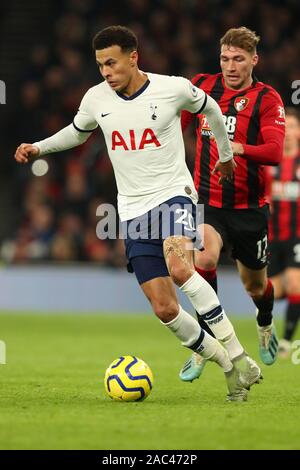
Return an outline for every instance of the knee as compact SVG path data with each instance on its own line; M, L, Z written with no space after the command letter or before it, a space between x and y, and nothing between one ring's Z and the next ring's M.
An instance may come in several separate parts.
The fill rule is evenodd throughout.
M178 315L178 311L179 311L177 303L173 301L164 301L163 299L157 300L159 299L151 301L152 307L156 315L162 322L167 323L173 320Z
M193 252L188 250L189 246L184 238L179 239L175 237L170 237L164 241L164 254L166 263L168 267L169 273L174 283L179 286L183 285L190 277L194 273L193 256Z
M170 275L172 279L177 286L181 286L192 276L193 272L193 271L189 265L185 263L181 262L170 263L169 269Z
M246 290L250 297L254 298L261 297L262 297L265 291L266 287L266 282L257 280L247 280L244 284Z
M215 269L217 265L217 261L216 257L212 254L208 252L206 254L205 250L204 252L202 252L196 260L196 266L201 269L206 270L211 270Z

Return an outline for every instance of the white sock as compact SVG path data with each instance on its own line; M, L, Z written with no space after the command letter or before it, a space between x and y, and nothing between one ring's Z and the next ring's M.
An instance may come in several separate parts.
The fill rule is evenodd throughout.
M180 288L188 297L198 314L202 315L206 313L219 306L220 306L219 300L214 290L206 280L196 272L180 287Z
M216 362L227 372L232 369L232 364L225 349L220 344L217 340L204 331L196 320L179 305L179 312L176 318L167 323L162 323L170 329L181 342L185 346L197 352L206 359Z
M184 346L188 347L196 342L200 336L201 328L197 320L188 313L179 305L179 313L174 319L167 323L161 322L170 329L181 342Z
M188 296L195 309L201 316L219 341L225 341L224 345L228 351L230 358L235 357L243 353L244 350L237 338L234 331L233 326L221 306L218 298L214 290L207 281L196 272L179 288Z
M228 353L231 360L231 361L239 357L245 353L244 349L238 339L234 331L234 329L231 334L226 338L222 340L222 343L226 349Z

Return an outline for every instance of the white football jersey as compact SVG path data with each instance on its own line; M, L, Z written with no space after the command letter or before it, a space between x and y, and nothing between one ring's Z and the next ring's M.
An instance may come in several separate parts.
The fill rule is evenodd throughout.
M91 131L99 125L103 132L109 155L114 169L118 192L118 208L121 221L129 220L143 214L167 200L175 196L188 196L196 203L198 198L191 175L185 161L185 152L180 119L181 113L184 109L196 114L205 106L206 96L204 92L191 84L187 79L180 77L174 77L147 73L148 80L140 90L129 98L112 90L108 84L104 82L89 89L83 98L78 112L74 120L74 127L82 131Z

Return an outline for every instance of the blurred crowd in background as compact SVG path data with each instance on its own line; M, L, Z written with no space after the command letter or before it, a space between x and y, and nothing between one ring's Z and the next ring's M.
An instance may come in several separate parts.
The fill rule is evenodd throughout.
M5 137L13 148L22 142L33 142L51 135L70 123L86 90L101 80L94 58L91 43L92 36L102 28L114 24L123 24L133 28L139 39L139 65L142 70L156 73L180 75L191 78L198 72L215 73L219 71L219 40L228 28L244 25L256 31L262 37L258 52L260 60L255 72L257 77L275 87L280 93L286 105L291 105L291 83L300 78L300 37L298 0L252 2L248 0L128 0L113 2L90 0L65 0L56 3L49 19L47 40L37 42L23 62L15 109L7 125L8 131ZM0 256L4 261L16 263L54 261L58 262L87 261L109 266L124 266L125 260L122 241L100 241L96 235L96 208L103 202L116 203L116 190L114 177L101 132L97 130L84 146L47 157L49 171L44 177L33 176L30 166L19 166L12 161L9 177L15 189L14 202L18 215L10 236L1 241ZM192 129L185 139L188 165L193 172L194 142Z

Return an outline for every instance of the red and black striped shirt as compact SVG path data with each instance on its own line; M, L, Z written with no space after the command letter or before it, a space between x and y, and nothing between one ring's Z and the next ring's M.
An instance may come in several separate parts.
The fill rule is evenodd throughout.
M242 90L232 90L225 86L222 73L213 75L207 74L199 74L192 79L192 83L202 89L217 101L221 109L228 135L230 140L244 144L255 145L266 144L263 132L274 128L283 143L284 136L284 108L279 94L271 87L254 79L252 85ZM196 115L197 123L197 133L196 156L194 174L194 182L199 195L199 202L216 207L243 209L261 207L266 204L265 189L265 176L263 164L252 160L245 155L234 157L237 165L233 181L225 181L221 186L218 182L218 175L212 175L212 171L219 158L216 143L206 118L203 114ZM182 114L182 124L183 130L196 116L185 111Z
M271 241L282 241L291 239L300 238L300 153L294 158L284 157L280 166L278 167L266 168L268 180L269 194L271 204L272 214L269 225L269 237Z

